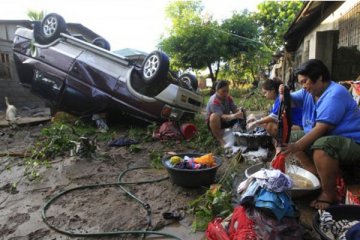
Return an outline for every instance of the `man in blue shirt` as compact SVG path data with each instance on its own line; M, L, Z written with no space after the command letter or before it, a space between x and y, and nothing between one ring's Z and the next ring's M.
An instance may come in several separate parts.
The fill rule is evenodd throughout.
M322 190L318 198L310 204L317 209L324 209L328 207L333 203L338 202L336 184L336 179L340 172L341 167L360 165L360 111L352 97L345 87L330 80L330 75L326 66L320 60L312 59L303 64L296 72L298 82L302 85L302 89L291 94L293 104L303 109L302 121L305 134L293 144L289 144L286 149L286 153L294 153L300 161L304 168L319 176L321 183ZM283 86L278 90L283 94Z

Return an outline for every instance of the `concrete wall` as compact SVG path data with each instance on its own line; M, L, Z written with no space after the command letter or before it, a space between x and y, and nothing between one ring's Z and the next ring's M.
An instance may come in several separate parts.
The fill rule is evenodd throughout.
M344 30L339 28L339 24L340 20L343 21L344 16L355 10L359 9L360 1L346 1L333 13L307 35L295 53L293 59L294 67L298 66L309 59L317 58L323 61L329 69L332 76L333 80L337 81L346 80L352 80L357 78L360 74L360 44L353 46L352 45L344 46L344 43L339 44L339 32ZM357 20L350 23L358 25L350 27L348 34L355 35L350 31L356 28L360 30L360 15L355 19ZM355 42L360 43L360 35L359 33L357 39L348 40L350 44ZM343 31L341 36L343 37L344 33Z

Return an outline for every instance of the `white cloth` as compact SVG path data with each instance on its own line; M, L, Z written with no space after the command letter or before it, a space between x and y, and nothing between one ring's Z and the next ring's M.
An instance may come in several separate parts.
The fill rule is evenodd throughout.
M252 179L255 178L259 186L266 189L266 190L274 192L282 192L291 189L293 185L293 183L289 176L276 169L261 169L253 174L246 180L240 183L238 187L237 192L240 193L244 191L248 186Z

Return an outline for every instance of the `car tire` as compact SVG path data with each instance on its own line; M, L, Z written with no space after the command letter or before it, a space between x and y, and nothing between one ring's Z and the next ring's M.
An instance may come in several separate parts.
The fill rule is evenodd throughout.
M92 44L104 49L108 50L109 52L110 50L110 43L108 41L101 37L98 37L96 38L91 42Z
M60 33L65 32L66 32L66 23L63 17L55 13L52 13L45 16L41 23L40 36L37 38L40 44L48 44L52 42L60 37Z
M151 53L150 53L145 59L141 69L141 74L143 81L147 84L152 84L159 83L165 81L166 78L169 70L169 60L168 56L164 53L160 51L155 51Z
M179 78L179 82L180 80L181 85L185 85L185 87L196 92L198 88L198 82L197 77L192 74L188 73L184 73L186 74L182 74Z

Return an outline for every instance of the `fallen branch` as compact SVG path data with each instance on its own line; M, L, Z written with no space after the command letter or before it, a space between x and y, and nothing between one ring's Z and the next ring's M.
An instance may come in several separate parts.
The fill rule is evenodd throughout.
M20 157L25 158L23 157L28 157L31 155L24 153L10 152L6 152L4 153L0 153L0 157L4 157L8 156L13 157Z

